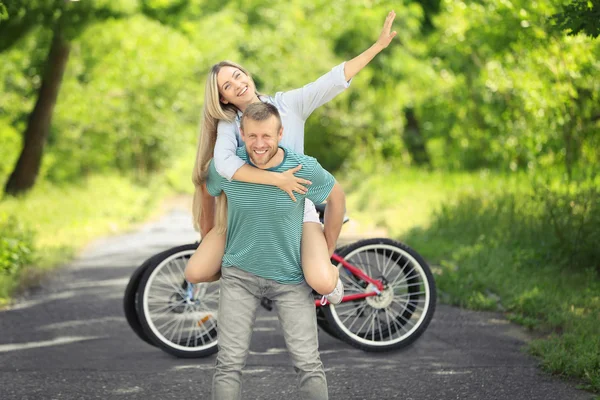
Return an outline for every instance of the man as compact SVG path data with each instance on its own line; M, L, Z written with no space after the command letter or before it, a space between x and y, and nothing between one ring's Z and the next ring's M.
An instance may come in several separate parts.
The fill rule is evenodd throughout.
M301 165L301 169L296 175L312 182L306 194L299 197L296 203L284 192L275 187L227 180L219 175L211 161L206 189L214 197L225 191L228 202L227 225L227 240L220 283L220 296L218 318L218 340L219 350L213 382L213 400L238 400L241 395L241 374L248 352L257 309L263 296L269 298L276 307L287 347L299 377L300 392L306 399L328 399L326 379L318 351L318 338L315 308L312 290L304 281L300 260L300 248L305 197L317 204L327 201L325 229L339 236L345 209L345 196L340 186L330 174L322 168L314 158L298 154L278 146L283 134L280 116L276 108L269 103L254 103L243 113L240 132L245 145L236 151L239 157L259 168L279 172Z

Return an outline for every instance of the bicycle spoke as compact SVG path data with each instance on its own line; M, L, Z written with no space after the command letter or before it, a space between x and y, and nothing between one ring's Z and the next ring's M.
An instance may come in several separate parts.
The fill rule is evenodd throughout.
M359 314L367 307L367 303L365 301L363 304L354 310L354 315L355 313L358 317L358 313ZM351 313L347 318L342 321L342 323L345 323L352 315Z
M398 323L397 318L392 316L391 321L394 327L398 327L396 328L396 332L400 332L403 330L407 332L410 330L406 329L404 325ZM389 311L385 310L387 316L388 313L388 312ZM402 337L401 333L400 335L399 333L399 337ZM389 320L389 315L388 318Z
M384 248L384 255L383 253L384 258L387 258L387 261L382 272L383 277L384 276L387 276L388 272L387 269L389 264L392 263L391 266L392 269L395 264L395 263L392 258L390 253L390 257L386 257L386 250L388 250Z
M363 323L357 331L357 332L361 332L366 323L368 322L371 317L371 315L376 311L372 309L371 312L371 314L367 317L365 318L365 322L363 322Z
M155 278L156 284L160 283L165 285L163 290L168 290L172 292L174 291L176 293L181 293L181 288L179 287L175 284L169 279L168 279L164 276L165 275L161 276L160 275Z
M378 253L376 252L375 251L374 255L378 270L381 271L381 268L379 260ZM371 277L373 276L372 274Z
M345 281L350 283L356 290L359 293L364 291L364 288L363 288L356 282L352 279L349 277L345 279ZM345 291L352 289L354 288L348 288L347 290L345 286Z
M150 310L151 314L157 317L159 317L165 314L171 313L173 310L179 307L185 303L182 301L174 304L169 304L156 308L158 309Z

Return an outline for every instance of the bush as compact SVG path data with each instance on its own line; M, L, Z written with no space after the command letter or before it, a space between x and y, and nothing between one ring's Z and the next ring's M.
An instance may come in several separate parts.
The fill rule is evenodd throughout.
M472 194L460 196L456 201L446 204L436 213L429 228L413 229L405 240L440 267L436 279L441 299L452 304L478 309L504 310L509 319L536 331L541 338L531 343L530 351L541 358L541 364L548 371L582 379L586 388L600 392L600 342L594 338L600 337L600 249L598 245L600 238L600 188L596 178L577 183L557 182L550 184L534 184L531 190L506 191L500 194Z
M0 274L9 275L15 275L25 266L33 261L34 248L33 243L33 235L32 231L25 227L13 217L7 217L0 214Z
M558 252L557 256L569 261L571 265L577 268L595 267L600 272L600 225L600 189L598 184L592 180L586 182L569 185L563 185L553 188L546 185L538 185L534 198L536 202L542 206L545 221L553 237L555 248Z

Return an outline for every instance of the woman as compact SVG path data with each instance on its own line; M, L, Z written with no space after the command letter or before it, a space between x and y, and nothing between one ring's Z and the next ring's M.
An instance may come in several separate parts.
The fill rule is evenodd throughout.
M191 258L186 269L186 279L192 283L213 281L219 278L226 237L224 230L214 229L215 201L206 193L205 182L209 162L214 157L216 169L225 179L277 186L295 200L293 192L305 193L308 182L293 175L301 166L281 174L254 168L235 155L236 149L241 143L239 128L240 117L248 105L260 101L270 102L276 106L281 114L284 131L281 145L297 152L304 153L304 123L313 111L333 98L348 87L352 78L370 62L377 54L387 47L397 32L390 32L396 14L392 11L388 14L381 33L374 45L356 57L335 67L316 81L295 90L277 93L274 97L265 96L257 92L250 74L241 66L231 62L222 62L213 66L207 77L203 120L193 179L196 188L193 207L195 225L200 228L203 240L195 253ZM306 199L301 252L302 266L306 281L317 292L328 297L329 301L335 304L341 301L343 290L337 270L329 261L337 243L330 237L338 237L323 231L313 203ZM217 202L217 226L226 226L226 200L223 193Z

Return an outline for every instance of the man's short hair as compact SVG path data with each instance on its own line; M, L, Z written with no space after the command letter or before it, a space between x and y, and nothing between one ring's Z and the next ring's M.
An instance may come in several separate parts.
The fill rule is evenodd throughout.
M245 120L262 121L268 120L270 117L275 116L279 123L278 130L282 124L280 115L277 109L274 105L267 103L261 102L257 102L252 104L247 107L242 116L241 121L241 125L243 130L244 122Z

